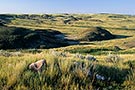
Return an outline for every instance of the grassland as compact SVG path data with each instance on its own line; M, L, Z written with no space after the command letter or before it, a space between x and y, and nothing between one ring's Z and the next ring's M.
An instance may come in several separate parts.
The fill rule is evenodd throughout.
M13 89L14 90L72 90L97 90L95 89L104 90L135 90L135 23L134 25L135 20L135 16L128 15L106 14L71 14L73 15L67 14L55 14L47 17L48 18L40 18L44 15L38 15L32 18L28 18L28 16L33 16L29 15L24 17L17 15L12 15L17 18L12 19L6 24L9 26L21 27L34 29L50 29L57 30L65 34L66 38L74 40L78 39L80 34L85 30L91 27L102 27L106 29L117 37L115 39L99 41L91 41L93 42L82 41L78 44L64 47L47 49L43 49L11 50L0 50L0 89L3 90ZM28 64L41 59L46 59L48 64L47 69L40 73L30 71L28 68ZM75 71L69 70L74 62L82 62L86 65L83 70L79 68ZM90 67L90 69L92 64L95 67L91 70L95 73L90 77L86 74L85 70ZM97 61L93 61L85 59L80 57L86 57L87 55L91 55L95 57ZM105 80L99 80L94 77L98 74L105 77Z

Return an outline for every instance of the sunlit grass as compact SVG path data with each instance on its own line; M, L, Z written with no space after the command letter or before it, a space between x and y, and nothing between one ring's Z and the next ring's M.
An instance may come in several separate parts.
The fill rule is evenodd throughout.
M60 17L55 19L58 21L53 21L45 19L34 20L20 19L15 19L11 21L12 22L7 25L11 26L22 27L34 29L52 29L57 30L63 33L70 39L77 39L77 36L83 31L91 27L99 26L105 28L113 34L118 36L118 38L110 40L101 41L87 42L80 42L80 44L65 47L48 49L42 49L38 50L34 49L28 50L20 50L21 54L20 56L16 56L13 52L17 50L7 50L6 53L3 51L1 51L0 56L0 90L6 90L10 89L21 90L93 90L97 89L112 90L118 89L127 90L134 90L135 86L135 71L128 65L130 61L135 67L135 48L132 48L126 45L129 41L134 42L135 38L135 26L134 21L135 23L135 17L130 17L125 15L124 18L111 18L108 16L114 16L111 14L85 14L77 15L75 14L76 17L80 17L85 18L82 20L74 21L69 24L64 24ZM89 67L91 64L95 65L94 74L93 76L87 77L86 73L82 69L77 69L76 72L70 71L70 68L74 62L83 62L87 65L85 69ZM34 72L28 69L29 64L36 61L41 59L45 59L48 65L47 68L40 73ZM76 57L79 53L80 54L85 57L87 55L92 55L96 58L97 62L90 61ZM109 55L118 56L118 61L114 62L107 62ZM97 73L104 76L108 79L104 81L100 80L96 80L94 75L96 75ZM117 50L113 47L117 46L122 50ZM58 67L56 63L60 64ZM53 16L58 16L57 14ZM10 51L13 53L8 53Z
M60 89L62 90L63 88L72 90L76 88L77 89L81 89L79 88L85 89L98 87L95 85L93 85L91 79L88 79L83 71L79 69L75 72L71 72L70 69L70 67L73 63L73 61L81 61L85 62L88 66L92 63L100 67L99 69L97 66L97 72L102 74L103 75L113 77L111 76L115 75L112 71L110 71L107 73L105 69L111 70L116 70L115 72L121 72L121 74L126 74L126 72L128 72L123 70L128 70L129 68L128 64L125 65L124 63L130 60L130 61L134 61L135 60L134 55L129 54L125 55L119 55L122 59L117 63L109 63L105 61L107 55L100 55L94 56L97 58L98 62L93 62L81 59L74 57L74 54L67 53L68 55L67 57L59 56L52 55L52 50L48 51L44 51L40 53L34 54L24 53L24 56L19 57L15 56L9 57L0 56L1 64L0 62L1 67L0 71L1 71L0 77L1 81L0 84L0 88L11 89L45 89L43 90L49 89L53 89L55 88ZM28 69L28 65L32 62L42 59L44 59L43 58L47 60L48 66L47 70L45 70L41 73L36 73L29 70ZM131 76L130 78L130 73L129 76L127 78L131 80L131 79L134 80L134 76ZM106 88L110 86L108 86L100 85L100 87ZM119 75L116 75L116 78L114 80L118 78L120 79ZM55 65L54 63L59 63L60 66ZM125 85L125 83L129 83L129 81L125 81L123 84ZM111 87L114 88L117 86L117 85L113 86ZM93 82L99 84L99 82L95 82L95 81ZM101 80L100 84L105 82L103 82ZM102 67L102 70L99 70L101 69Z

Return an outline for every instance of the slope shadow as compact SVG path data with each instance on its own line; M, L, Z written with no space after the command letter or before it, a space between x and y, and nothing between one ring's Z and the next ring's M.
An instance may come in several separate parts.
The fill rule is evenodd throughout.
M40 49L38 48L42 49L55 48L67 46L77 44L79 43L79 41L66 39L64 34L56 30L48 29L38 29L34 30L23 28L14 27L0 26L0 49L30 49L35 48ZM6 38L3 38L4 37Z
M47 29L49 30L45 29L47 30L43 29L36 29L35 32L37 32L41 35L45 42L44 44L47 46L48 45L50 45L50 47L44 47L49 49L50 48L56 48L68 46L73 45L79 44L80 42L78 40L68 39L66 35L66 34L63 33L57 30ZM39 47L37 48L41 48L43 47Z
M95 43L91 42L83 42L79 43L79 45L95 45Z
M113 39L119 39L132 37L133 36L121 35L114 35L115 38Z
M113 35L114 37L113 39L108 39L108 40L113 40L113 39L123 39L123 38L128 38L133 36L126 36L126 35ZM94 41L89 41L89 42L81 42L81 43L80 42L76 44L79 44L79 45L95 45L95 43L93 43ZM101 40L101 41L107 41L107 40ZM95 40L96 41L96 40Z

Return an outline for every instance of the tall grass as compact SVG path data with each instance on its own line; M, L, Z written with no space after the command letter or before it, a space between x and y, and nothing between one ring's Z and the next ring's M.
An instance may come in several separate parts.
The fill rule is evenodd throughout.
M35 54L27 53L26 54L25 52L23 56L9 56L11 57L0 56L0 67L1 65L0 72L0 89L6 89L25 90L64 90L84 90L103 89L114 89L118 88L119 89L128 88L129 86L133 87L131 83L132 83L134 84L134 72L131 72L130 68L129 68L127 63L125 68L125 64L122 60L118 63L109 62L107 63L101 62L89 61L84 59L80 59L76 58L73 54L69 54L69 52L67 56L62 56L53 55L52 52L45 51L43 52ZM29 64L38 60L43 59L44 57L47 61L47 68L42 71L41 73L39 72L34 72L28 69ZM74 63L84 64L83 68L80 65L75 68L71 68ZM96 77L97 74L102 76L106 79L105 80L101 80ZM91 71L91 75L88 74L89 71ZM127 85L126 83L130 83L130 84Z
M27 50L23 50L19 51L19 55L16 55L16 52L12 51L13 52L4 51L0 51L0 90L135 90L135 71L128 62L132 63L132 66L135 66L135 51L134 44L135 36L134 32L135 24L134 25L135 20L134 16L123 15L122 17L118 15L114 14L84 14L78 15L51 15L52 18L48 19L43 18L37 19L19 18L15 18L10 22L6 24L10 26L20 27L24 27L32 29L32 30L37 29L52 29L57 30L65 34L69 38L75 40L80 33L89 28L98 26L103 27L108 30L113 34L118 36L119 38L114 39L105 41L87 42L80 42L80 44L71 46L58 48L54 48L50 50L39 50L35 49ZM28 69L29 64L36 61L41 59L46 59L48 65L41 73L35 72ZM64 24L63 21L69 19L69 16L73 16L81 19L77 21L73 21L69 24ZM86 60L86 55L93 55L97 61ZM84 68L79 66L73 70L74 63L80 63L78 64L84 63ZM114 46L118 46L121 50L114 49ZM106 80L99 79L98 80L96 76L101 77ZM53 49L54 50L59 51L53 53ZM79 57L75 55L78 55L75 53L79 53ZM89 70L93 73L88 73ZM111 57L109 53L113 54ZM111 59L111 62L107 61ZM131 44L129 43L131 40Z

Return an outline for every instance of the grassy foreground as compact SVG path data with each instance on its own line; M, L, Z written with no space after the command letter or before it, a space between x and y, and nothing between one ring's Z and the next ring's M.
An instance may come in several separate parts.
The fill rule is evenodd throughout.
M115 60L113 59L107 55L101 56L94 56L97 58L98 62L94 61L90 61L86 59L82 59L79 57L77 57L77 54L71 54L71 53L49 50L44 50L40 53L35 52L37 51L31 50L30 53L23 51L21 53L13 52L6 52L6 54L4 55L6 56L0 56L0 67L1 65L0 72L0 89L3 90L13 89L18 90L66 90L70 89L71 90L86 90L99 89L110 90L119 89L128 90L126 89L133 90L135 87L135 70L131 68L129 64L131 61L133 65L135 65L135 61L134 54L123 55L119 55L117 56L119 57L115 58L116 62L108 62L105 60ZM31 71L28 69L28 65L32 62L36 61L42 59L46 59L48 64L47 68L42 71L41 73L39 72L35 72ZM83 69L79 68L76 70L71 70L71 67L74 62L83 62L85 63L85 67ZM89 68L91 68L93 73L95 73L91 76L88 76L85 71ZM101 80L96 78L95 75L97 74L101 75L105 77L105 80ZM91 65L95 65L92 69ZM9 58L8 56L5 55L9 54ZM3 52L4 54L4 51L0 51ZM84 56L86 55L81 55Z

